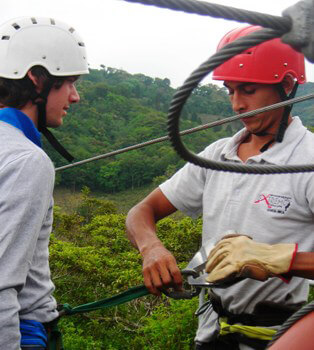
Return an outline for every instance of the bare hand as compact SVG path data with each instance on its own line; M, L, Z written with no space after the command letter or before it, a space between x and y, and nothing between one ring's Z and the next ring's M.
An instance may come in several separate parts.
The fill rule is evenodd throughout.
M143 269L144 283L147 288L149 292L157 296L161 295L161 288L167 288L172 287L176 290L182 290L182 278L181 273L178 267L175 259L173 255L160 243L158 243L149 248L142 252L143 260Z

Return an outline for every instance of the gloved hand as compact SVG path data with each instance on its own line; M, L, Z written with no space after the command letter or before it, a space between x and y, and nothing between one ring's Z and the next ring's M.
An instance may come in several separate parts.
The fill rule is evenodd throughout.
M235 235L222 238L212 250L209 255L205 270L208 274L207 281L212 283L215 282L223 282L230 281L236 278L250 278L262 281L266 280L270 277L286 273L291 269L292 262L297 250L297 244L289 244L285 243L272 245L253 241L250 237L243 235Z

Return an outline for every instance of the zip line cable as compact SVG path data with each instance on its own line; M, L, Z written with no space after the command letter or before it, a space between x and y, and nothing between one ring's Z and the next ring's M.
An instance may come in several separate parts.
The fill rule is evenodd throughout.
M128 2L138 3L191 13L231 19L256 25L257 24L268 28L265 28L229 43L198 67L186 80L173 96L168 113L168 134L173 147L182 159L201 167L213 170L252 174L276 174L306 172L314 172L314 164L310 165L306 164L300 165L279 166L275 165L246 165L214 161L201 157L190 151L186 148L180 138L179 125L179 118L184 105L192 92L206 76L219 66L229 59L249 48L275 38L279 38L291 30L292 26L292 21L289 16L279 17L248 11L210 3L192 0L124 0Z
M256 114L266 111L283 107L287 105L293 104L305 101L314 98L314 93L294 98L290 100L281 102L255 110L238 115L233 116L229 117L209 123L196 127L182 131L180 134L182 136L190 134L217 126L221 125L241 119L245 117L252 117ZM169 136L165 136L158 138L154 139L113 151L70 164L56 168L55 171L59 171L64 170L81 165L94 161L111 157L120 154L133 150L139 149L147 146L165 141L170 141Z
M202 1L190 0L123 0L127 2L143 4L177 11L180 11L191 14L195 14L236 21L244 23L248 23L278 30L285 32L289 31L291 27L291 21L288 17L284 17L269 15L253 11L246 10Z
M267 346L266 350L271 348L270 347L287 331L298 321L308 314L314 311L314 301L313 301L308 304L305 305L286 320L281 326L270 342L267 345Z
M246 165L214 161L198 156L186 148L181 140L179 130L179 120L182 109L185 103L190 96L192 92L199 84L202 79L217 67L230 58L253 46L255 46L265 41L278 37L280 32L269 29L263 29L240 38L228 44L210 58L194 71L173 96L168 113L168 133L173 147L177 152L181 158L196 165L209 169L221 171L226 171L239 173L256 174L280 174L287 173L310 172L314 172L314 164L294 165L285 166L269 165Z
M273 29L264 29L241 38L227 45L221 50L215 54L194 71L174 95L168 113L168 136L162 137L135 145L90 158L71 164L59 167L54 170L58 171L63 170L94 161L110 157L129 151L145 147L149 145L165 141L170 140L173 147L181 158L196 165L214 170L254 174L274 174L304 172L310 172L314 171L314 165L301 165L279 166L259 165L255 166L249 165L233 164L213 161L200 157L186 149L179 137L201 130L242 118L238 117L233 117L191 129L179 132L179 122L180 114L185 103L193 91L199 84L210 72L230 58L253 46L257 45L265 41L280 37L291 29L292 24L290 17L278 17L216 4L193 0L123 0L129 2L155 6L194 14L207 15L218 18L230 19L242 22L248 22L252 24L256 24ZM265 109L258 109L260 110L249 112L253 115L260 113ZM291 99L287 104L297 103L296 99ZM308 94L307 98L314 98ZM244 114L240 116L244 118Z

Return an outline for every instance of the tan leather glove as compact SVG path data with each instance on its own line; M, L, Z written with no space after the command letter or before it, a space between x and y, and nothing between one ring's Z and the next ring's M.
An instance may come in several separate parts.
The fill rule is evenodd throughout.
M208 261L206 265L206 271L208 274L207 281L212 283L232 280L236 278L250 278L262 281L266 280L271 277L289 272L294 257L297 250L297 244L278 244L272 245L253 241L250 237L243 235L235 235L233 236L228 236L219 241L209 254Z

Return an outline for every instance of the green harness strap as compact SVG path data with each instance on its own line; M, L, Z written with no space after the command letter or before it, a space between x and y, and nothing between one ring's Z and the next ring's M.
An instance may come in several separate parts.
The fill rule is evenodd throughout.
M63 315L71 315L79 313L83 313L111 307L119 305L128 302L132 300L149 294L149 292L145 286L142 285L131 288L126 291L112 297L102 299L98 301L80 305L72 308L69 304L63 304L60 314Z
M78 314L79 313L83 313L111 307L119 305L128 302L132 300L149 294L149 292L145 286L143 285L131 288L126 291L112 297L102 299L98 301L80 305L72 308L69 304L64 304L60 306L59 318L49 323L46 327L48 331L48 350L64 350L62 339L62 335L58 328L58 322L61 316Z

